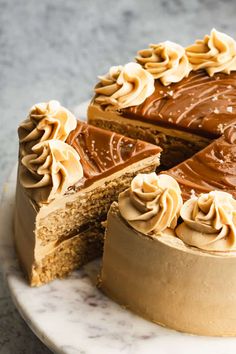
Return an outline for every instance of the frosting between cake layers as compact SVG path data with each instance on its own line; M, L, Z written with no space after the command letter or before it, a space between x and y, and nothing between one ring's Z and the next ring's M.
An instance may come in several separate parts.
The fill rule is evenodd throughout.
M194 70L205 69L210 76L213 76L215 73L220 72L228 74L232 71L236 71L236 43L234 39L224 33L212 29L211 34L205 36L203 40L197 40L193 45L186 47L186 52L189 60Z
M51 100L52 101L35 104L30 111L27 119L20 124L18 131L20 146L20 152L21 156L31 153L33 146L42 141L55 139L59 140L64 141L66 140L70 132L76 128L77 121L74 115L57 101Z
M182 207L180 213L183 222L177 227L175 231L178 237L187 244L208 251L236 251L236 200L228 193L220 191L212 191L207 194L201 194L198 198L194 197L186 201Z
M19 178L22 185L33 200L39 203L49 202L56 197L64 194L68 187L74 184L84 176L79 154L68 144L59 140L54 139L52 140L47 140L39 143L32 147L32 153L24 156L21 161Z
M99 77L101 82L95 87L95 91L97 95L94 100L101 105L106 107L106 109L120 109L141 104L148 97L153 93L154 89L154 80L151 74L142 68L142 66L136 63L129 63L124 66L114 66L110 68L108 74Z
M155 172L150 174L139 174L132 180L130 188L120 194L118 200L119 209L122 216L134 229L145 234L159 234L163 231L168 228L174 229L176 227L177 221L182 204L181 191L176 181L171 177L167 175L163 175L157 176Z
M140 50L136 58L137 62L143 66L146 70L152 74L155 79L159 79L165 87L166 86L174 82L178 82L188 75L191 70L191 66L189 62L184 48L178 44L173 42L167 41L162 43L156 44L150 44L148 49Z

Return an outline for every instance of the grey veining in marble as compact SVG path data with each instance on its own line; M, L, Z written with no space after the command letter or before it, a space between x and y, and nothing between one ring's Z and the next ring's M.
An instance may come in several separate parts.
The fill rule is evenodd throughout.
M236 2L232 0L207 0L203 1L181 0L121 0L117 1L109 0L0 0L0 186L9 173L16 160L17 148L16 126L24 118L29 107L36 102L53 98L60 100L63 104L71 108L90 97L91 89L95 82L97 75L106 72L110 65L124 63L132 59L137 49L144 47L149 43L168 39L185 44L192 42L195 37L200 37L210 30L213 26L230 34L236 36ZM0 274L0 354L7 354L23 353L32 354L50 353L31 332L18 315L3 284L2 276Z

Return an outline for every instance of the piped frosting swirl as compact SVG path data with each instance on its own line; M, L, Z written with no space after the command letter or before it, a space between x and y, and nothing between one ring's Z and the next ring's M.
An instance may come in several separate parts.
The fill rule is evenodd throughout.
M96 95L95 100L99 104L107 109L121 109L126 108L131 106L135 106L139 105L144 102L146 98L150 96L154 91L154 80L151 74L142 68L142 66L136 63L129 63L123 66L114 66L110 68L109 72L105 75L99 77L100 82L95 88Z
M79 155L71 146L64 142L55 139L53 140L47 140L39 143L32 147L32 153L24 156L21 161L20 170L20 181L22 185L27 191L32 199L38 203L46 203L65 193L68 187L70 187L83 177L83 171Z
M139 174L132 180L130 188L120 194L118 200L118 204L121 215L134 229L145 234L153 234L157 235L163 233L161 232L168 228L174 229L176 227L177 221L182 203L181 192L178 183L172 177L163 174L158 176L154 173L148 174Z
M182 46L173 42L167 41L162 43L156 44L150 44L149 49L140 50L136 58L137 62L143 66L148 72L152 74L155 79L160 79L163 85L167 86L172 83L181 81L185 77L187 77L191 69L188 59L186 55L185 50Z
M66 140L70 132L76 128L77 121L74 115L57 101L53 100L46 103L40 103L36 104L32 107L30 111L27 119L23 121L19 127L18 131L20 146L20 151L22 157L32 152L32 147L38 143L43 141L55 139L59 140L64 141Z
M192 45L187 47L186 52L189 60L194 70L205 69L210 76L214 76L213 75L218 72L222 72L228 74L232 71L236 70L236 43L234 39L229 36L214 29L212 29L211 34L205 36L202 40L198 40Z
M212 191L205 194L201 194L198 198L194 197L185 202L181 209L180 215L184 221L176 228L176 233L179 238L187 244L208 251L229 251L236 250L236 200L229 193L218 191Z

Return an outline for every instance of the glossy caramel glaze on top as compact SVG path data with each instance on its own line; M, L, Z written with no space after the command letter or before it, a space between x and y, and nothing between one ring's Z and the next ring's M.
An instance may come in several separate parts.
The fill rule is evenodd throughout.
M212 190L222 190L232 194L236 198L236 125L226 129L223 135L201 151L195 154L192 158L188 159L180 164L165 172L175 178L179 183L185 200L189 198L192 193L207 193Z
M150 156L159 154L161 150L158 146L138 140L132 139L116 133L89 125L89 124L78 121L76 129L71 132L66 142L72 146L78 153L80 157L82 166L83 167L84 177L74 189L85 187L91 184L95 181L101 179L114 173L132 164Z
M166 87L161 84L160 80L155 80L155 90L153 94L145 100L143 104L125 109L121 111L123 116L132 119L136 119L167 127L185 131L210 138L215 138L221 136L225 128L236 122L236 72L231 72L229 75L221 73L216 74L210 78L204 70L200 70L195 72L191 72L188 77L177 83L172 84Z

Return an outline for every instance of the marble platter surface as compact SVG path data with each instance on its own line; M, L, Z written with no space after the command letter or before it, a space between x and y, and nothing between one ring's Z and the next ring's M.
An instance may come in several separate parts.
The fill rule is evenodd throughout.
M21 315L35 334L55 353L66 354L114 354L118 353L131 354L200 354L236 354L236 338L217 338L193 336L166 329L151 323L127 311L104 296L95 286L95 281L100 265L100 260L92 262L80 270L75 272L68 278L64 280L57 280L39 288L29 288L18 265L12 242L12 222L14 203L16 172L16 167L4 186L0 211L0 265L3 266L5 277L14 302ZM83 119L86 115L87 102L76 108L76 112ZM14 332L14 322L11 328Z

